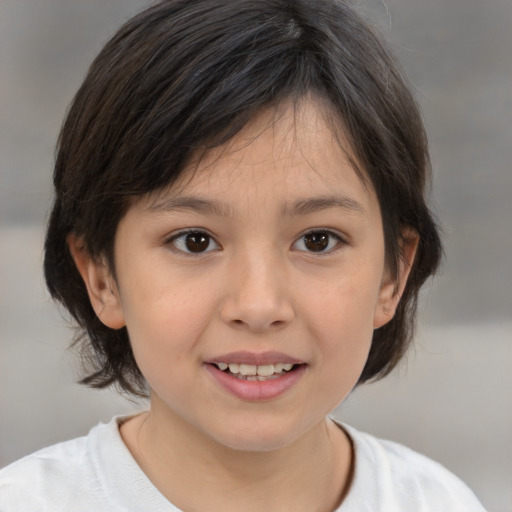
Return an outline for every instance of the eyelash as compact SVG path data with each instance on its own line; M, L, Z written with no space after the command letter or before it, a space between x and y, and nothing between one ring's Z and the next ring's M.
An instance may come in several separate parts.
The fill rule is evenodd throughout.
M338 234L328 229L314 229L304 233L292 244L292 248L299 251L319 255L327 254L337 251L342 245L346 245L349 243ZM170 237L165 243L173 246L176 251L180 253L194 255L200 255L208 253L221 248L220 244L206 231L192 228L178 233ZM327 236L327 250L322 249L318 251L305 249L297 249L296 245L302 242L305 247L305 238L322 235ZM178 243L187 244L186 237L192 235L203 237L203 243L206 243L205 250L194 251L185 245L179 248ZM210 248L213 242L214 247ZM322 243L324 240L318 240Z
M168 239L166 243L174 247L177 252L187 254L195 255L199 255L207 253L220 248L220 246L210 234L204 230L191 228L180 232L172 236ZM207 249L213 243L216 247L213 249L201 251L191 251L186 248L181 248L177 246L177 243L181 238L184 244L186 244L186 236L191 235L201 236L208 240Z
M298 249L298 250L312 254L322 255L327 254L333 253L339 249L344 245L348 245L348 242L340 235L330 230L326 229L313 229L315 230L310 230L302 234L292 245L292 247L296 246L300 242L305 242L306 237L310 236L321 235L325 235L328 237L327 242L327 250L313 251L305 249Z

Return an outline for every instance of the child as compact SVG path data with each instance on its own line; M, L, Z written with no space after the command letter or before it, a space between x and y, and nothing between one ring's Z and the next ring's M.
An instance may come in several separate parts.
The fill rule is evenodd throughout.
M150 7L123 26L97 57L74 100L60 135L54 181L56 194L45 245L45 276L52 296L65 305L83 331L79 346L90 365L82 382L97 388L115 385L127 393L151 397L149 411L95 427L88 436L44 449L0 471L0 511L13 511L393 511L482 511L481 505L465 485L438 464L395 443L381 441L327 417L357 384L387 375L403 355L411 338L419 289L438 266L441 250L437 229L425 203L424 192L428 176L427 143L418 109L395 63L372 32L344 2L331 0L167 0Z

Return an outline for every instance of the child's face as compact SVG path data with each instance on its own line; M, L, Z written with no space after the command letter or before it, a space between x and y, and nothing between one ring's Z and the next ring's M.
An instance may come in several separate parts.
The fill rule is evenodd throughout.
M196 174L187 174L177 187L134 204L120 223L115 242L116 280L112 295L95 306L102 321L113 327L127 326L136 360L152 390L152 410L167 421L183 425L224 445L239 449L267 450L286 445L322 424L326 415L353 389L365 364L374 329L391 319L397 300L385 267L383 230L379 205L372 187L362 184L327 126L313 101L295 115L290 107L274 126L265 129L271 113L264 113L233 140L228 151L213 153L200 163ZM248 364L249 374L259 365L262 380L240 379L223 369L226 364ZM297 365L288 373L282 368L285 363Z

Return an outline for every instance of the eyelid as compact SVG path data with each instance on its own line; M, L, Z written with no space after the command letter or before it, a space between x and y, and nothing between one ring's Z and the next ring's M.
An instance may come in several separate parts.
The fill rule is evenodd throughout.
M194 256L201 256L222 248L221 246L214 236L207 230L203 228L186 228L174 232L165 238L164 243L165 245L170 246L171 250L176 253ZM211 243L215 244L215 247L204 251L195 253L195 252L184 250L179 248L175 245L175 241L182 237L183 237L189 234L201 234L206 236L210 239Z
M298 238L294 241L292 245L292 250L296 244L306 236L310 234L315 234L324 233L330 236L335 238L337 242L334 247L324 251L310 251L302 249L297 249L298 251L307 253L311 255L317 255L319 256L331 254L342 248L344 246L350 245L349 241L347 236L343 234L336 230L329 228L312 228L305 231L300 234Z

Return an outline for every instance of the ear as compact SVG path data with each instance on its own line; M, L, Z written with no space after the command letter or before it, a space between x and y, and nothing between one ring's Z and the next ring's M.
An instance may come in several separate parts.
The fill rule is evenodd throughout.
M96 314L103 324L113 329L119 329L125 326L124 316L117 286L115 281L106 263L103 258L99 259L92 258L85 246L82 239L71 233L67 238L67 243L72 256L79 272L85 284L91 304Z
M400 255L397 280L392 276L388 270L385 271L381 285L378 301L374 316L374 329L381 327L390 321L394 315L406 285L415 257L419 242L419 236L415 229L408 227L404 227L401 232L400 247Z

